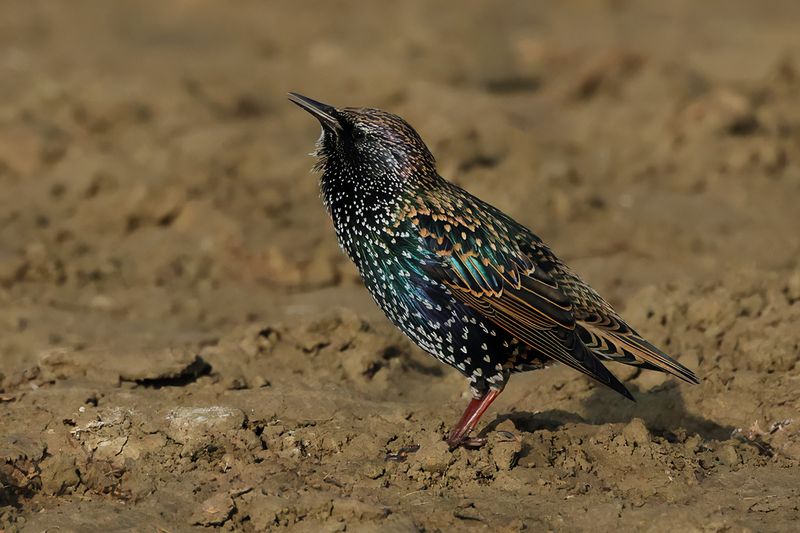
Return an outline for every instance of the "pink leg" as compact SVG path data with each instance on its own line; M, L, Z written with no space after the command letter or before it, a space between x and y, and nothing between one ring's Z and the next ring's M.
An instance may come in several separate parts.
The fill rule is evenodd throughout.
M461 445L472 446L479 446L485 443L485 439L473 438L469 438L469 434L477 425L481 417L500 393L500 390L491 389L480 398L471 400L459 421L448 437L447 441L452 451Z

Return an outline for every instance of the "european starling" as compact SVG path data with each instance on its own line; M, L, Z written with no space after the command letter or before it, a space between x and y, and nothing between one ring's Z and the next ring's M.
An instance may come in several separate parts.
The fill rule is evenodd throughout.
M511 373L540 369L557 361L584 373L632 400L626 388L601 362L611 361L669 373L689 383L699 383L695 374L639 335L608 303L562 262L540 238L506 214L438 175L434 158L416 131L399 116L373 108L337 108L291 92L288 98L320 121L323 130L315 151L323 201L331 217L340 246L356 266L372 297L390 320L425 351L461 372L468 380L473 398L447 440L452 450L460 445L477 446L486 440L468 437L484 412L505 387Z

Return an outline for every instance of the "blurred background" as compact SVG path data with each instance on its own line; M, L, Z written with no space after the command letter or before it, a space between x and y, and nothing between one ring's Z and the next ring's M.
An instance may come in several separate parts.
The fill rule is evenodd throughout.
M140 0L88 1L5 0L0 7L0 408L0 435L20 434L29 447L7 455L0 481L16 489L0 503L0 528L62 497L62 516L44 512L36 520L65 520L75 528L95 523L214 525L241 528L294 524L311 503L290 517L253 518L266 502L247 503L278 474L253 468L248 497L236 495L224 519L192 516L191 504L242 481L242 470L217 477L219 457L177 475L170 464L183 453L161 447L145 470L121 446L108 472L90 461L101 441L78 440L83 453L54 466L38 434L55 427L59 435L82 423L76 410L129 405L158 416L176 407L230 401L247 416L242 424L263 442L264 453L289 451L284 432L261 438L272 419L298 417L292 400L258 416L235 402L270 406L302 387L328 391L318 402L337 406L329 422L350 432L329 448L305 434L320 462L331 461L343 488L363 478L330 455L358 434L383 439L369 457L381 456L391 430L410 443L421 423L432 435L460 409L463 379L434 363L392 330L369 299L353 268L339 251L310 168L319 125L285 100L291 90L334 105L384 108L407 118L437 156L440 173L529 225L643 332L705 378L700 387L674 387L659 376L621 372L643 396L638 406L624 404L561 368L515 380L495 412L559 409L558 423L621 424L642 416L648 432L698 434L721 466L748 478L778 479L768 458L730 435L736 428L768 428L800 409L797 373L800 307L800 4L793 1L703 1L424 2ZM357 501L389 507L413 529L464 526L449 508L469 500L482 479L494 489L523 494L509 479L489 478L465 462L456 486L425 470L384 474L398 489ZM451 495L432 504L449 518L416 518L403 493L445 482ZM710 509L732 505L745 514L711 518L756 528L764 524L727 500L687 513L689 524L708 522ZM515 527L512 519L552 529L563 519L477 512L483 525ZM537 503L556 509L564 494L556 481L537 485ZM579 497L593 507L621 505L592 483ZM612 512L599 518L567 517L576 526L632 524ZM771 445L796 469L800 451L794 436ZM350 408L369 418L382 411L398 419L387 428L365 428ZM381 516L342 510L321 522L382 521ZM254 459L227 441L215 444L245 468ZM141 503L123 519L110 503L132 495ZM675 491L690 499L696 466L676 467L688 480ZM530 438L543 422L534 417L511 427ZM564 469L564 457L546 462L555 481ZM557 431L579 443L582 431L567 424ZM283 473L303 468L298 458L286 454ZM201 496L184 496L183 482L205 487ZM626 502L634 488L614 486L614 497ZM324 482L319 490L340 496L346 489ZM642 488L637 501L665 498ZM144 483L144 470L164 476L159 482ZM546 445L545 455L558 458L564 447ZM673 457L677 449L665 437L663 454ZM641 468L665 468L651 457ZM625 479L626 466L606 472Z

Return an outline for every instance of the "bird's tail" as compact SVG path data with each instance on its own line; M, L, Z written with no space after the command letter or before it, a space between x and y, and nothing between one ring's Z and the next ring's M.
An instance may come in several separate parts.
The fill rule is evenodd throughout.
M623 323L602 325L589 322L579 322L579 335L588 348L600 357L617 362L650 370L662 371L673 375L691 384L698 384L699 380L695 373L640 336L637 332Z

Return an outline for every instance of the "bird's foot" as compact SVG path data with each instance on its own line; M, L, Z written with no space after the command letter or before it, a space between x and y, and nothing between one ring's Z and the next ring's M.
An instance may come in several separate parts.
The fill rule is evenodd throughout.
M497 442L510 442L521 441L521 437L509 431L504 430L496 431L500 438Z
M466 434L459 437L452 434L447 440L451 452L460 446L469 449L479 449L488 443L488 437L472 437ZM508 431L502 430L497 432L498 438L497 442L513 442L522 440L520 436Z
M501 390L490 389L482 396L478 398L474 398L468 405L461 418L450 434L447 440L451 452L461 446L468 448L479 448L485 444L487 439L483 437L470 437L469 434L473 431L482 415L493 401L500 394Z
M385 455L385 460L388 461L404 462L409 454L417 452L421 446L415 444L408 446L404 446L399 449L398 452L390 452Z
M459 447L463 447L469 449L478 449L484 446L489 440L485 437L471 437L466 435L456 439L449 438L447 441L451 451L453 451Z

